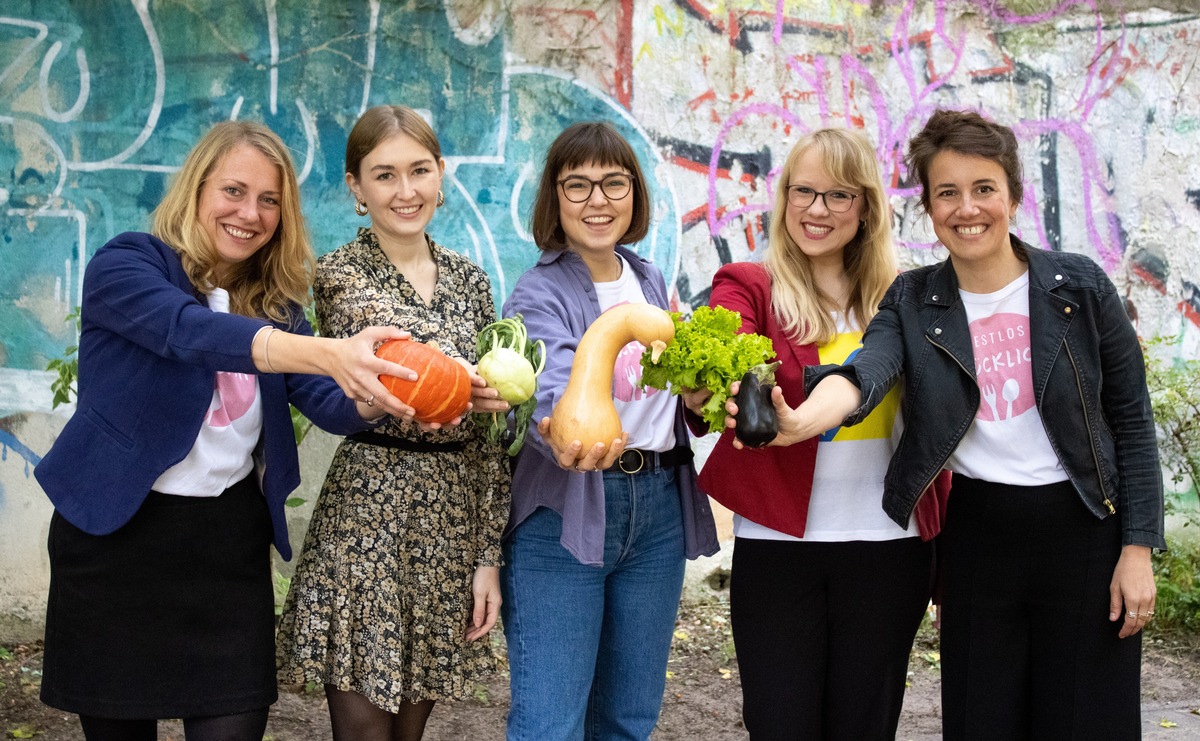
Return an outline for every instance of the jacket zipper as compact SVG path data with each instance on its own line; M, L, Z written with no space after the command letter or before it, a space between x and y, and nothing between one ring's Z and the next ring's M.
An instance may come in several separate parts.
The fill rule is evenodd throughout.
M950 456L947 455L932 475L921 489L918 498L914 504L914 510L924 496L928 491L933 482L944 467ZM973 375L949 349L925 335L926 340L941 350L959 365L968 376L974 379Z
M1104 492L1104 484L1101 472L1099 457L1095 444L1094 437L1086 403L1079 378L1078 367L1068 344L1064 342L1064 347L1071 362L1076 381L1080 399L1088 431L1089 444L1092 451L1101 494L1105 497L1103 503L1111 514L1117 513L1114 506Z

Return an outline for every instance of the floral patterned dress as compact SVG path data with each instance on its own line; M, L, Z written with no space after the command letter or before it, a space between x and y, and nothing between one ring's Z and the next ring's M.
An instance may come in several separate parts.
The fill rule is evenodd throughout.
M377 433L410 441L461 444L461 451L419 452L345 439L338 447L317 502L283 613L277 647L281 683L316 682L359 693L384 710L398 712L401 702L460 698L470 693L475 679L493 668L494 660L487 637L469 643L463 638L473 609L471 586L475 567L500 564L499 538L508 516L511 476L502 450L485 442L481 430L467 420L458 427L430 432L392 420L376 429ZM372 231L361 229L356 239L319 260L314 292L320 329L324 336L346 337L370 326L397 326L423 342L436 341L445 353L475 362L475 339L479 330L496 319L489 280L485 272L465 258L427 240L439 270L434 295L428 305L382 252Z

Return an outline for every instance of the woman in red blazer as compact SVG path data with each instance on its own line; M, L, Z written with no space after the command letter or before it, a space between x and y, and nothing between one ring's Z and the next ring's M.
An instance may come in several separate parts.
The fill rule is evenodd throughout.
M731 581L731 618L744 696L743 719L752 739L893 739L898 723L911 644L931 595L933 538L940 526L938 498L927 495L906 529L894 524L882 510L883 478L900 429L897 397L884 402L864 428L837 429L787 447L734 449L731 429L721 436L700 474L700 487L735 513L735 542ZM821 129L803 138L791 150L780 174L764 264L738 263L721 267L714 279L710 303L740 312L743 330L771 338L780 364L775 378L789 404L802 401L804 366L845 362L857 352L863 331L896 273L888 207L873 148L863 135L843 129ZM684 394L694 432L704 431L696 413L708 394Z
M80 715L86 739L155 739L158 718L183 718L187 739L261 739L276 691L270 543L289 558L284 501L300 481L289 401L320 426L342 435L361 430L390 413L410 420L414 411L389 394L377 378L382 373L415 378L410 370L374 357L376 343L405 334L393 328L372 328L348 339L314 338L300 308L307 301L313 261L299 206L298 186L285 144L259 123L225 122L214 127L190 153L153 216L152 234L125 232L101 248L88 264L83 286L77 410L34 473L56 507L49 531L51 582L47 610L42 701Z

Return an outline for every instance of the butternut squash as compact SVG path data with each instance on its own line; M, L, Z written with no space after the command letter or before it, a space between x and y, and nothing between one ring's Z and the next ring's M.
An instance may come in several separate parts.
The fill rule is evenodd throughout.
M597 442L607 446L622 435L622 427L612 399L614 367L619 351L630 342L635 340L659 353L674 336L674 323L668 312L649 304L621 304L603 312L586 330L576 350L567 386L563 395L552 411L550 436L557 448L565 450L575 439L582 442L580 457L587 454Z

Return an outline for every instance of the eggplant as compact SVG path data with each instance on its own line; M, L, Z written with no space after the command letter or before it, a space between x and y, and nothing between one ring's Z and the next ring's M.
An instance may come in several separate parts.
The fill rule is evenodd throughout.
M779 432L778 416L771 397L774 386L774 371L780 363L776 362L768 365L756 365L746 372L741 381L738 393L734 396L737 407L735 435L743 445L753 448L763 447L775 439Z

